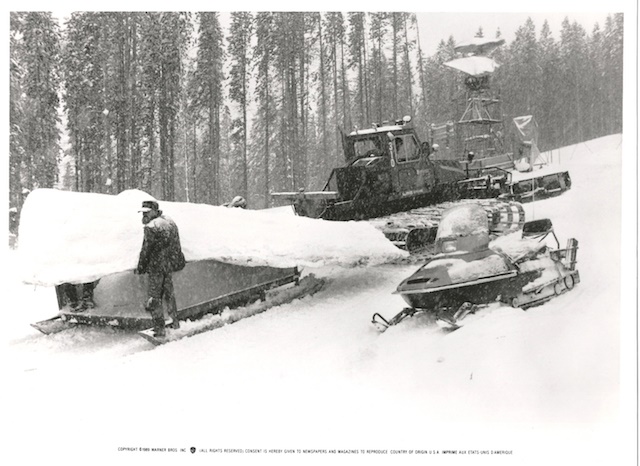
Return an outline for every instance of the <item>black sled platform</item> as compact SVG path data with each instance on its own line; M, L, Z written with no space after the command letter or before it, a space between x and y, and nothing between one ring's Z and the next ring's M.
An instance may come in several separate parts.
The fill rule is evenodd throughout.
M264 298L268 290L300 282L300 271L296 268L252 267L229 264L213 260L189 262L182 271L173 274L174 287L179 320L197 319L207 314L219 312L228 307L233 308ZM57 332L76 325L106 326L136 331L152 328L152 319L143 307L147 299L147 275L136 275L131 271L105 276L96 283L93 292L93 306L80 312L74 311L74 305L70 302L64 285L57 286L56 291L60 312L58 316L31 325L45 334Z

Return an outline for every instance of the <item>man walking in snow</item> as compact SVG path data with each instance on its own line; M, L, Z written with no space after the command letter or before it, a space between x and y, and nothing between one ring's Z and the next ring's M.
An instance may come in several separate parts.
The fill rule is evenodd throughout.
M142 222L144 226L144 239L140 253L138 265L134 272L138 274L148 273L148 298L145 308L152 316L154 331L154 335L160 337L165 336L165 325L163 309L163 301L167 302L169 306L168 313L172 320L172 328L179 328L177 308L172 279L172 273L181 270L185 267L185 259L181 249L178 227L170 218L163 215L156 201L143 201L141 211L143 215Z

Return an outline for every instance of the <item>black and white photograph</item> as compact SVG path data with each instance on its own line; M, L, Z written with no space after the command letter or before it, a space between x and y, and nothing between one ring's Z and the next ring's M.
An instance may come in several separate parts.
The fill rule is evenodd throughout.
M482 2L350 2L302 5L287 3L127 3L103 4L10 2L5 19L9 41L8 159L3 168L8 215L3 261L4 307L3 464L236 465L638 465L637 170L637 1L577 2L564 0L519 4L489 0Z

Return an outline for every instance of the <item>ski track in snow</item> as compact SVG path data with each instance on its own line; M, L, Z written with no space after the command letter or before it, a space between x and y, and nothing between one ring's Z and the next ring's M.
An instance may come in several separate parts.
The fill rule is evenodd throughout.
M148 408L173 402L180 408L163 413L163 419L183 426L197 409L199 419L212 419L205 434L167 433L151 419L119 424L118 439L196 441L233 447L237 435L265 445L281 445L284 437L294 445L338 445L348 437L353 445L379 445L391 437L400 445L409 440L443 448L447 433L466 431L458 426L489 422L508 444L533 427L561 424L598 425L616 420L619 396L620 291L620 134L562 149L560 155L573 180L573 189L559 197L525 205L528 219L551 217L562 248L570 236L579 240L578 265L582 282L572 291L526 312L495 303L468 318L464 326L451 334L441 330L429 315L418 315L380 334L369 323L375 311L390 319L406 305L392 290L420 264L309 268L305 270L327 280L319 292L225 327L155 348L137 336L114 330L79 328L44 336L27 324L57 314L54 290L10 282L12 302L19 303L20 311L8 314L4 327L9 343L9 375L17 380L13 388L24 398L64 397L72 391L76 403L89 402L95 396L113 400L108 406L92 405L92 417L114 422L139 407L141 397ZM45 434L66 413L62 407L51 407L50 420L34 428L32 421L39 419L39 410L19 400L8 416L16 421L16 431ZM91 435L110 433L101 423ZM401 427L419 419L424 428ZM87 433L79 436L91 445L97 441ZM69 421L71 429L82 425L82 421ZM277 418L285 424L275 426L268 420ZM569 458L582 458L574 452Z

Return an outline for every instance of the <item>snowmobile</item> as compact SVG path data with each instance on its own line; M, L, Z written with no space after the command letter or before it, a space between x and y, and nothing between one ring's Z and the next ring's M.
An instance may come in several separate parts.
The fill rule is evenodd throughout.
M435 253L414 273L399 284L395 293L400 294L409 306L389 320L378 313L373 314L372 322L378 330L383 331L409 317L421 312L433 313L442 326L453 329L460 327L462 319L482 306L497 301L525 309L545 302L573 288L580 280L576 264L578 241L572 238L568 240L566 248L561 250L550 219L544 219L527 222L520 231L498 237L492 241L484 210L476 205L470 204L455 207L445 212L440 223L435 241ZM551 236L556 243L549 241Z

